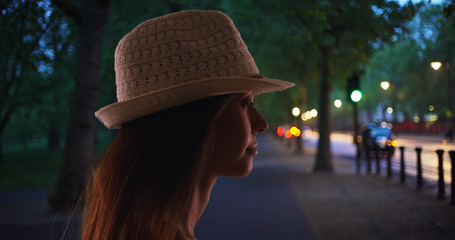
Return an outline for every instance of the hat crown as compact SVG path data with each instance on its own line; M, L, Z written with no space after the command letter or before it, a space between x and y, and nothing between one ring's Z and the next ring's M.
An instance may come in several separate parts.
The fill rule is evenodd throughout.
M121 39L115 51L115 66L117 90L117 98L119 102L138 97L142 95L197 81L204 79L222 77L251 77L260 73L240 34L229 17L219 11L205 11L193 10L169 14L143 22Z

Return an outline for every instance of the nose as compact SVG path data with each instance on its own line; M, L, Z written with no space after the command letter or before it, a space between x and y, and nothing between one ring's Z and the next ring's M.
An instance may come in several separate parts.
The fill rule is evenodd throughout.
M263 132L268 128L268 123L259 112L256 108L253 107L251 113L250 117L251 127L252 133L254 134L258 133Z

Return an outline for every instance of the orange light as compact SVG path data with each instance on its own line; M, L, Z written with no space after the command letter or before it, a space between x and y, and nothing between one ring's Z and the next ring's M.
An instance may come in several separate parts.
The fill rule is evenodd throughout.
M286 138L291 138L292 136L291 132L289 131L291 130L286 130L285 135Z
M397 145L397 141L395 140L388 140L387 143L388 146L396 147Z
M292 126L294 127L291 127L290 131L291 135L293 135L297 137L300 136L301 132L300 129L296 128L298 127Z
M298 128L294 126L290 128L290 132L292 135L296 135L295 134L298 129Z
M395 140L392 141L392 146L395 147L397 146L397 141Z
M283 126L281 126L277 128L277 135L281 137L284 136L285 132L285 130Z
M295 133L294 136L299 137L301 135L301 131L298 129L297 128Z

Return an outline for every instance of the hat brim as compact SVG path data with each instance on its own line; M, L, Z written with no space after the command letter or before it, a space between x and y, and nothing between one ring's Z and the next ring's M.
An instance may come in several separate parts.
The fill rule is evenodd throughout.
M159 111L195 101L208 97L226 94L250 92L257 94L268 92L284 90L295 85L294 83L276 79L262 78L232 77L221 77L217 78L202 79L197 81L187 82L144 94L138 97L108 105L95 112L96 117L108 128L113 129L119 129L124 123Z

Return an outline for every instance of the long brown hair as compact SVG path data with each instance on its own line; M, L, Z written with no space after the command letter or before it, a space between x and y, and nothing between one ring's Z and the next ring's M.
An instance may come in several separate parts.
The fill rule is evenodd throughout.
M124 124L113 140L87 188L82 228L82 239L175 239L178 221L189 209L194 188L204 173L213 148L214 136L214 126L218 115L231 101L235 95L222 95L208 98L156 113Z

